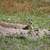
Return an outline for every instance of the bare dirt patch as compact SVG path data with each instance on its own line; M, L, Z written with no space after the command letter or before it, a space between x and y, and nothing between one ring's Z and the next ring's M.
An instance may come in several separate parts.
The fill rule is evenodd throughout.
M31 35L31 39L36 39L40 37L42 37L46 34L44 33L49 34L48 30L46 29L40 30L42 29L38 29L38 31L33 29L30 34L30 30L28 29L24 30L23 28L24 28L28 25L18 24L8 23L4 22L0 22L0 35L9 36L18 36L16 35L20 36L24 37L22 36L27 37Z
M0 26L10 28L21 29L26 27L28 25L17 23L19 24L9 23L1 21L0 24Z

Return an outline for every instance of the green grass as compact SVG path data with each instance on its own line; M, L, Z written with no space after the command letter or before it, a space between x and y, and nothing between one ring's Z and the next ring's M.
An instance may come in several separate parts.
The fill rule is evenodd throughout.
M27 24L28 22L28 18L32 18L32 24L35 28L36 27L49 28L50 28L49 24L50 26L49 22L50 24L50 16L49 18L47 14L42 12L43 11L33 10L31 13L21 12L16 13L11 15L7 15L7 14L0 13L0 21L4 21L8 22L12 23L10 22L15 23L22 23Z
M30 13L26 12L28 13L22 12L18 13L20 12L10 15L5 14L1 12L0 13L0 21L3 21L13 23L22 23L27 24L28 22L28 18L32 17L30 18L32 18L32 23L33 27L37 27L40 28L38 27L45 28L49 28L50 30L50 23L49 25L50 21L50 17L48 17L48 15L38 10L34 10ZM50 46L50 39L47 37L42 38L44 39L38 39L38 41L29 40L25 38L24 39L11 37L0 37L0 50L36 50L34 49L43 44L44 46L46 44ZM43 49L39 49L41 50L45 50L45 48L41 48ZM48 48L48 50L49 50L49 49Z
M9 37L0 37L0 50L35 50L36 47L37 49L38 45L40 49L41 50L45 50L46 46L44 49L42 46L42 49L40 47L42 45L46 45L44 44L50 45L50 40L47 36L42 39L37 40L39 41L28 40L27 38L22 38L21 40L21 38ZM48 48L48 50L49 50L49 49Z

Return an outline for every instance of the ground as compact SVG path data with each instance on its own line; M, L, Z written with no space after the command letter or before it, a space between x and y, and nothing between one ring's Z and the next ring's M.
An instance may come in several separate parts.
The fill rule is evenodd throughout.
M8 23L15 23L16 24L17 23L27 24L29 20L27 20L32 18L32 21L31 22L32 22L32 26L37 28L42 28L43 29L43 28L49 29L50 30L50 2L45 2L45 1L40 0L40 3L39 0L37 1L37 0L31 0L31 1L30 0L26 0L27 1L19 0L19 1L18 0L15 0L15 1L13 0L10 1L10 0L0 0L0 21L8 22ZM11 37L10 35L9 37L0 36L0 50L49 50L50 49L50 36L45 36L42 39L38 39L38 41L33 41L34 40L26 39L26 38L15 38L15 37ZM43 47L44 44L45 46ZM42 45L42 46L41 45ZM41 47L40 46L41 46ZM46 47L47 46L47 47ZM39 48L40 47L40 48Z

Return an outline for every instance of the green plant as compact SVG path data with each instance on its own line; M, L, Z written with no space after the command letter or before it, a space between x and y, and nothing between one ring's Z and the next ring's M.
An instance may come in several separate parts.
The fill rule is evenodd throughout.
M32 20L32 16L28 16L27 18L27 22L29 27L29 32L30 34L33 28L32 23L33 23Z

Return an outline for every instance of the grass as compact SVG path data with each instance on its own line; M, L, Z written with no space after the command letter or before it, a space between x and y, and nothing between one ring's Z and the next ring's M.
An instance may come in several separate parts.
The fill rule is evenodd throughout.
M25 38L23 39L24 38L20 39L22 38L9 37L0 37L0 50L35 50L35 48L37 48L39 46L39 48L42 48L40 46L43 45L48 44L46 45L50 45L50 40L47 36L42 39L40 39L37 41L29 40ZM46 47L41 49L39 50L45 50ZM49 49L48 48L48 50L49 50Z
M44 13L44 11L39 10L39 7L40 7L41 3L39 3L39 1L37 3L36 0L35 1L33 4L34 7L33 7L34 9L33 8L31 12L18 12L16 13L16 11L14 12L12 11L12 12L10 12L10 13L9 12L7 13L5 12L5 10L2 11L2 10L0 10L0 21L10 22L10 23L23 23L23 24L27 24L29 20L27 20L32 18L32 25L33 27L38 27L38 28L47 28L50 29L50 15L47 14L47 13ZM30 39L29 40L25 38L24 39L21 39L21 38L15 38L15 37L0 37L0 50L35 50L36 47L36 50L37 50L38 46L42 45L42 44L45 45L46 44L50 46L50 38L46 36L46 37L43 37L43 39L39 39L37 41L31 40ZM47 47L42 47L42 48L40 48L40 50L45 50L45 48L47 48ZM40 4L37 10L37 5L38 3ZM50 9L49 10L45 10L45 11L50 11ZM24 2L24 0L20 2ZM50 47L48 48L48 50L50 49ZM46 6L44 3L43 4ZM9 13L9 16L8 13ZM10 13L12 13L10 14ZM27 0L28 1L28 0ZM29 0L30 1L30 0ZM33 0L34 1L34 0ZM19 1L18 2L19 2ZM36 3L35 2L36 2ZM42 5L43 6L43 5ZM42 8L43 9L43 8ZM50 12L49 13L50 13Z
M31 16L32 20L32 24L35 28L36 27L49 28L50 28L49 24L50 26L49 22L50 24L50 17L47 17L49 16L45 13L44 13L41 11L35 10L37 11L33 10L33 12L29 13L24 12L20 12L10 15L5 15L1 13L0 14L0 21L4 21L8 22L12 23L10 22L15 23L20 23L27 24L28 22L28 20Z
M26 12L22 13L22 12L11 15L8 15L10 16L0 13L0 21L10 22L11 24L11 22L14 23L22 23L27 24L28 22L28 20L31 16L32 20L32 23L33 27L36 27L40 28L38 27L45 28L49 28L50 26L49 25L50 21L50 17L48 17L48 15L44 13L37 10L35 11L34 9L33 12L29 14L30 13L24 13ZM38 39L37 41L31 40L29 38L29 40L25 38L24 39L11 37L0 37L0 50L33 50L38 49L38 46L43 45L41 44L45 45L46 44L50 46L50 40L48 37L44 37L43 39ZM40 49L41 50L45 50L46 47L39 47ZM50 47L47 49L49 50Z
M41 50L45 50L45 48L49 48L47 49L49 50L50 47L40 47L42 45L49 45L50 46L50 40L47 36L42 39L39 39L36 41L25 38L21 39L22 38L9 37L0 37L0 50L35 50L39 48ZM14 15L11 15L7 16L9 15L0 14L0 21L10 22L11 24L11 22L14 23L22 23L27 24L28 23L28 19L30 19L32 18L32 22L33 27L37 27L40 28L38 27L45 28L49 28L50 26L49 25L50 21L50 17L48 17L48 15L42 12L40 12L37 10L35 11L34 9L33 12L29 14L30 13L20 13L22 12L18 13L14 14L16 15L12 14ZM30 18L30 17L31 17L31 18Z

